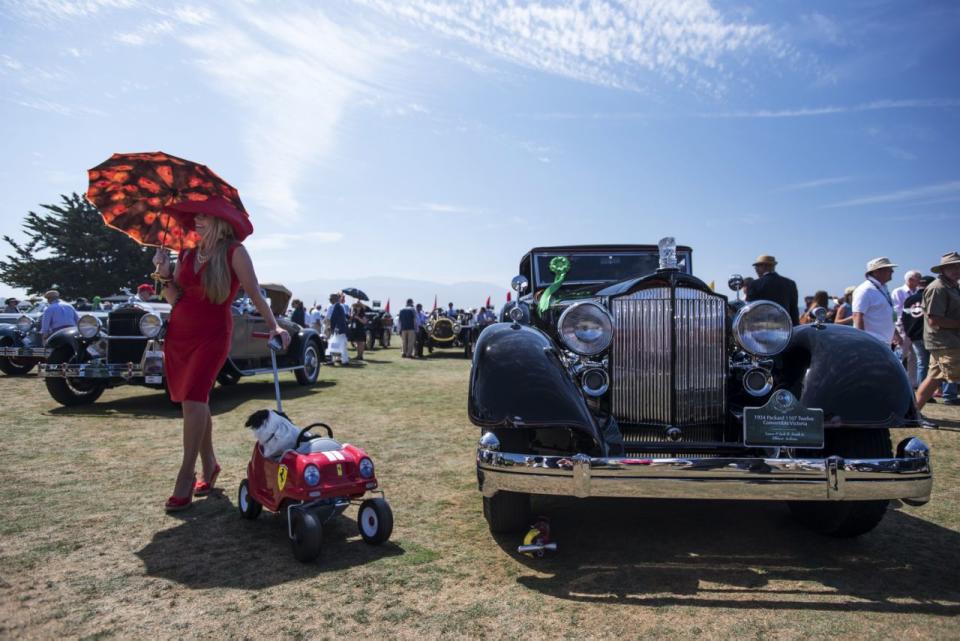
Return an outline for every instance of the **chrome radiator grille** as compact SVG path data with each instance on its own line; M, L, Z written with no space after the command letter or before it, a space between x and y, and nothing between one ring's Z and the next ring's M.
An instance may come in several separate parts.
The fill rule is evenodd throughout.
M726 366L724 326L725 322L725 305L723 299L695 289L677 288L673 296L669 287L657 287L612 300L611 310L615 326L612 354L612 406L614 415L620 422L678 426L715 425L724 423Z

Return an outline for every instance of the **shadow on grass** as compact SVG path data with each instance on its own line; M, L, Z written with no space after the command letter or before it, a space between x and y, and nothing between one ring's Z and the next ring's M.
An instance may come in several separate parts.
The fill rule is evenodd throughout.
M48 411L54 416L109 416L122 415L135 418L156 418L161 417L178 418L182 416L180 406L169 401L165 392L144 388L145 393L137 396L128 396L111 400L101 400L89 405L74 407L56 407ZM227 386L216 385L210 394L210 404L211 412L214 416L229 413L245 402L252 400L275 401L275 395L273 381L255 380L257 381L242 381L236 384ZM292 380L287 381L281 380L281 397L285 400L308 397L318 393L323 389L336 385L336 381L319 381L312 386L302 386ZM111 390L107 390L104 395L109 395Z
M260 589L316 576L324 573L362 565L387 557L403 555L405 549L389 541L379 546L365 544L357 533L354 508L348 509L345 514L332 519L323 526L323 545L320 557L315 562L301 563L294 558L289 544L286 519L266 511L255 521L243 519L234 504L222 493L217 493L204 500L197 501L193 507L176 515L182 522L174 527L156 533L151 541L135 554L143 561L147 575L172 581L193 589L204 589L217 587L251 589Z
M557 555L535 560L515 553L521 536L497 536L497 544L539 574L519 577L519 584L557 598L588 602L651 606L681 605L714 608L844 611L891 613L920 613L950 616L960 615L960 534L892 508L877 529L857 539L834 539L819 535L796 524L783 503L626 500L537 497L533 505L535 513L550 515L552 532L560 547Z
M431 353L424 352L422 359L424 361L449 359L458 360L467 360L464 354L464 349L461 347L447 349L437 348Z

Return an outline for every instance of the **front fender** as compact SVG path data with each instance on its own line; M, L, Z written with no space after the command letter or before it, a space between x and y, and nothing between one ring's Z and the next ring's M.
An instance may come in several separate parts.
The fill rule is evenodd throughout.
M83 339L80 335L76 327L67 327L57 331L48 338L44 346L53 350L66 346L70 347L75 355L81 352Z
M819 329L811 324L794 328L791 342L783 356L785 382L791 389L800 390L799 397L804 406L822 408L826 427L885 427L918 425L913 393L904 368L890 348L863 331L840 325L826 325Z
M10 339L12 344L16 343L20 339L20 335L15 325L4 323L0 325L0 340L5 339Z
M471 422L482 427L566 427L585 433L597 443L602 443L597 424L585 403L581 392L561 362L551 339L539 330L528 326L505 323L489 325L481 334L476 344L469 386L468 412Z

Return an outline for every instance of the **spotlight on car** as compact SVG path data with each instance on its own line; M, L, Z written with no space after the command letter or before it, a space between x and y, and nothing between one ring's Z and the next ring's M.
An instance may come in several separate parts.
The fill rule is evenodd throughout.
M89 314L87 314L79 318L77 325L78 332L83 338L90 339L96 337L102 327L99 319Z

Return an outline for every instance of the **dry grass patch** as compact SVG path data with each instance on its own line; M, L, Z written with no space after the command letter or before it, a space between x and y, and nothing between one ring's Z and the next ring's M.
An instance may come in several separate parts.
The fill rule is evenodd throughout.
M874 533L850 542L824 538L797 527L780 504L552 499L536 500L534 508L552 515L560 554L538 562L515 555L516 537L494 538L486 530L475 485L473 450L478 433L465 417L468 362L457 352L439 353L423 361L401 360L397 348L372 352L365 367L322 369L320 384L307 390L284 375L285 410L299 423L322 419L334 425L336 437L363 446L374 459L397 520L392 541L378 549L363 544L356 531L354 508L325 528L324 553L317 563L302 565L290 556L283 519L265 515L253 523L239 518L234 497L254 442L242 423L251 411L272 405L273 391L269 376L214 391L215 433L224 492L201 501L180 517L165 515L161 505L170 492L180 452L180 416L157 392L131 387L107 391L98 404L82 409L59 408L36 377L0 379L5 405L0 460L4 518L0 524L0 638L15 638L329 638L737 638L758 639L846 637L958 638L960 606L960 433L923 432L935 453L937 477L933 502L921 508L897 507ZM931 405L928 414L960 428L960 409Z

